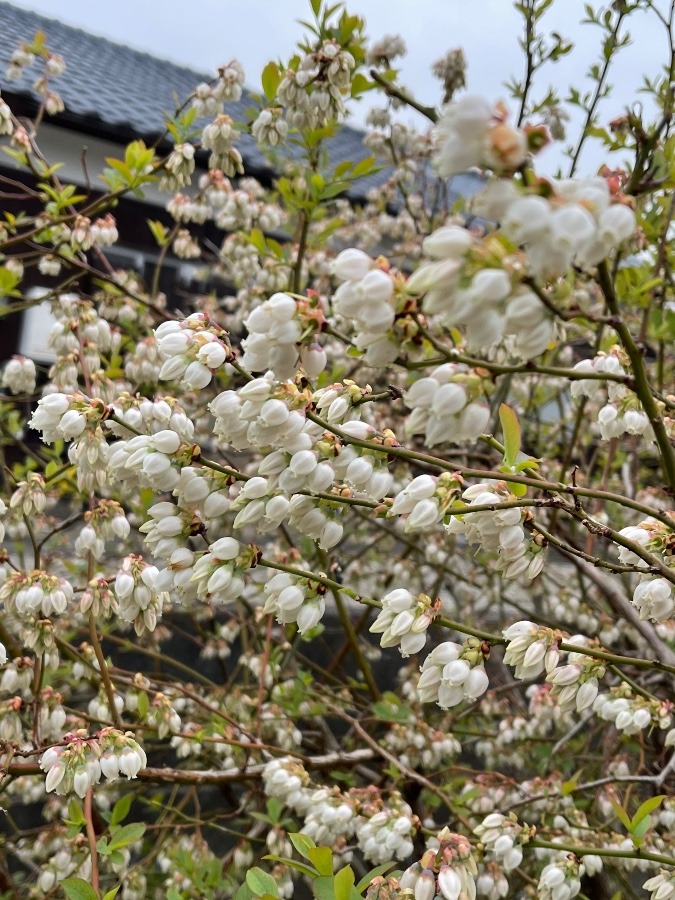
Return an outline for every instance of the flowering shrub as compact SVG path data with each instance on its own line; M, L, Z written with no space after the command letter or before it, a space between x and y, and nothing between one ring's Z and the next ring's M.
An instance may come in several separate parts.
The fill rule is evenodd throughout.
M0 426L4 465L0 514L0 787L4 812L0 885L2 897L137 898L314 897L525 898L675 896L675 730L672 689L675 670L675 320L672 237L675 164L671 51L664 76L648 82L653 118L634 105L604 127L598 108L633 14L645 8L673 36L673 18L655 2L620 2L586 14L604 37L588 90L535 95L539 71L573 49L561 36L540 31L549 0L521 2L527 75L498 100L463 92L469 76L461 49L432 65L442 85L438 108L424 107L400 87L394 63L406 50L398 35L368 44L360 17L312 0L313 20L290 60L266 65L249 119L233 121L226 104L241 97L245 75L235 60L194 88L153 147L135 141L102 172L106 193L77 192L40 151L42 119L63 109L57 85L67 63L40 36L15 51L8 78L36 69L40 108L34 121L20 120L0 101L0 133L27 186L0 174L1 197L18 192L25 209L0 224L0 316L46 301L53 312L51 367L18 355L3 363ZM149 219L158 265L149 283L110 264L106 249L126 239L115 218L116 205L150 185L164 192L169 225ZM328 149L353 100L378 94L365 142L373 156L332 165ZM216 288L174 309L159 289L161 266L171 256L192 261ZM237 142L249 134L278 168L272 190L248 175ZM448 178L475 169L480 188L473 197L449 203ZM622 162L577 173L590 143ZM543 174L556 142L570 141L557 176ZM403 106L427 118L420 131L398 120ZM566 136L567 107L583 117L578 137Z

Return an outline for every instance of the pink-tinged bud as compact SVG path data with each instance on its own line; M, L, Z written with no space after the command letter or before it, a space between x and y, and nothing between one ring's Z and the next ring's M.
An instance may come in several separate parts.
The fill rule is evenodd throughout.
M374 432L375 429L370 425L361 421L355 420L353 421L345 423L339 427L346 435L356 440L366 440L370 438Z

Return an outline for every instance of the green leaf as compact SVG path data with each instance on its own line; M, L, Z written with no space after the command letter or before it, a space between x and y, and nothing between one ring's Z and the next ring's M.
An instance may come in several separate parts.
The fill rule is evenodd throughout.
M259 253L264 254L267 248L264 234L259 228L253 228L248 236L250 243L257 249Z
M632 831L632 824L630 819L623 808L617 801L612 798L610 798L611 805L616 815L629 833Z
M336 873L334 880L334 892L335 900L350 900L351 891L355 881L355 876L351 866L346 866Z
M273 101L276 96L277 89L281 79L281 73L276 63L270 60L264 68L262 73L261 80L262 85L265 96L269 101Z
M132 801L132 794L130 793L122 797L115 805L113 809L111 819L110 821L112 825L117 825L125 819L129 813Z
M318 200L325 200L330 199L340 194L349 189L350 186L348 182L341 181L337 181L327 185L321 190Z
M351 174L351 178L357 178L365 175L371 172L375 165L376 161L374 157L366 157L356 164Z
M319 873L323 876L331 876L333 873L333 858L331 850L326 847L317 847L307 851L307 856Z
M73 877L67 879L62 882L63 889L68 900L98 900L98 895L90 883L80 878Z
M569 795L576 787L578 783L579 778L581 774L581 770L578 770L569 780L565 781L562 785L561 791L563 796Z
M634 841L642 839L652 825L652 820L651 816L647 815L632 829L632 836Z
M75 825L84 824L86 820L81 805L74 797L69 800L68 807L68 818L69 822Z
M160 220L148 220L148 226L157 244L161 247L165 245L166 243L169 230Z
M110 839L109 846L110 851L122 848L136 842L144 835L146 827L144 823L131 823L116 830Z
M149 709L149 699L147 693L143 691L140 691L137 697L137 708L140 719L145 719Z
M104 895L103 900L114 900L119 890L120 886L118 885L110 890Z
M315 879L312 885L314 896L317 900L335 900L334 885L334 879L331 875L330 877L320 877Z
M336 166L333 174L335 179L339 179L343 176L349 171L353 168L353 163L349 160L344 160Z
M631 824L633 832L639 824L652 812L658 808L666 798L666 795L661 795L650 798L643 802L633 816Z
M412 708L402 702L396 695L391 692L386 692L379 701L373 704L372 711L381 720L391 722L409 722L414 715Z
M356 97L367 91L372 90L375 86L375 82L367 78L363 73L357 72L352 79L351 88L351 96Z
M356 886L356 890L360 895L369 886L373 879L383 874L395 864L392 862L387 862L376 867L369 871L359 882Z
M270 854L263 857L266 860L279 863L302 873L311 878L316 877L318 873L315 869L301 862L288 858Z
M302 856L307 859L309 859L308 851L312 849L316 848L316 844L311 838L304 834L300 833L291 833L288 836L295 850Z
M505 404L500 404L499 417L503 432L505 452L504 457L505 463L509 466L515 466L521 445L521 432L519 420L514 410Z
M271 894L276 897L278 893L275 879L259 867L254 867L246 873L246 883L255 896L261 897L265 894Z
M320 14L321 8L322 0L311 0L311 5L314 15L318 18Z
M234 900L250 900L254 895L250 889L247 884L242 884L238 889L234 896Z

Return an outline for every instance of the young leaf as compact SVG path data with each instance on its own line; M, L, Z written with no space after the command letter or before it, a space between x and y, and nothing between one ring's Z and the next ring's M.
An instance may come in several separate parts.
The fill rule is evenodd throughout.
M517 458L521 445L521 433L520 424L517 416L513 409L505 404L500 404L499 416L503 434L505 451L504 458L505 464L511 467L516 464Z
M88 882L83 879L74 877L66 879L62 883L63 889L68 900L98 900L98 896L95 890Z
M394 864L393 862L387 862L376 867L369 871L359 882L356 886L356 891L360 894L369 886L373 879L389 870Z
M329 877L325 876L317 878L313 881L312 888L316 900L335 900L334 885L334 876Z
M351 891L355 881L355 876L351 866L346 866L336 873L334 880L334 892L335 900L350 900Z
M77 825L84 824L86 820L85 819L81 804L73 797L69 800L68 807L68 818L71 823Z
M629 833L632 831L632 824L630 819L624 810L617 801L612 798L610 798L611 805L616 815Z
M302 856L307 859L309 859L308 851L315 848L316 844L311 838L304 834L300 833L291 833L288 836L295 850Z
M246 873L246 884L255 896L261 897L265 894L271 894L278 898L277 886L274 878L259 867L254 867Z
M262 858L269 861L280 863L304 874L311 878L315 878L318 874L316 870L310 866L295 860L271 854L269 854Z
M121 798L115 805L113 808L111 819L110 821L112 825L117 825L125 819L129 813L132 801L132 794L128 793Z
M307 856L322 876L331 876L333 873L333 858L331 850L326 847L317 847L307 851Z
M280 69L275 62L269 61L263 70L261 78L263 90L266 98L270 101L274 100L281 77Z
M666 795L661 795L650 798L643 802L633 816L631 824L633 832L639 824L652 812L658 808L666 798Z
M116 830L109 843L109 851L120 849L130 844L134 843L142 837L145 832L145 823L131 823Z

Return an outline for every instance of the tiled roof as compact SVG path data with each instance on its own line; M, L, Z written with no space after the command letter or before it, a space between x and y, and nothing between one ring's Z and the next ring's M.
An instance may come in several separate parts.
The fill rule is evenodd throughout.
M17 81L7 82L4 76L12 52L24 41L32 41L37 31L45 32L47 47L65 58L67 69L53 85L65 103L65 113L52 121L124 142L134 137L153 139L163 131L166 116L175 110L177 97L180 103L199 83L213 77L67 25L0 0L0 85L5 93L36 98L32 85L38 70L34 65ZM329 155L332 166L344 160L357 161L369 155L363 144L364 132L345 125L329 143ZM248 174L269 172L269 164L249 134L242 134L238 144ZM475 176L469 174L453 179L452 193L468 195L476 190L479 182ZM355 196L362 196L372 187L379 185L388 177L389 171L384 170L360 180ZM246 91L239 102L228 104L227 111L236 120L245 120L245 111L253 103Z

